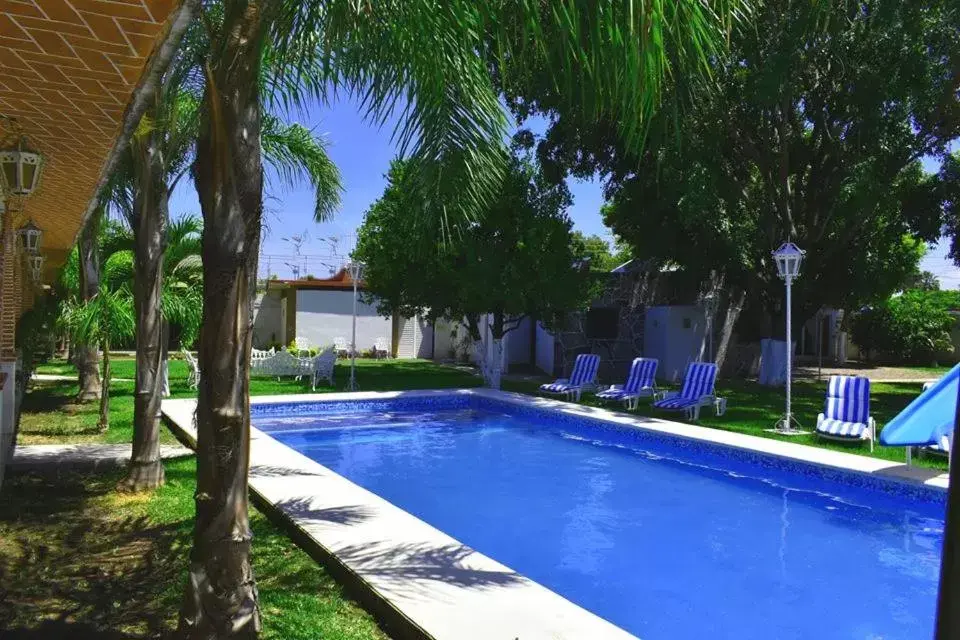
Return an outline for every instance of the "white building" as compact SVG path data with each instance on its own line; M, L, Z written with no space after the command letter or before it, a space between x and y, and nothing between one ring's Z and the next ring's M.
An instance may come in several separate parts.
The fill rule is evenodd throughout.
M330 278L303 280L268 280L266 291L257 296L254 312L254 347L263 349L280 345L289 345L297 337L304 338L312 346L321 347L334 344L337 339L342 339L349 345L352 333L353 309L353 282L348 272L343 269ZM356 323L356 347L361 352L372 349L378 339L384 340L395 357L408 358L433 358L433 326L423 318L384 317L378 313L376 304L366 304L358 295ZM358 284L358 292L363 293L364 285L361 280Z

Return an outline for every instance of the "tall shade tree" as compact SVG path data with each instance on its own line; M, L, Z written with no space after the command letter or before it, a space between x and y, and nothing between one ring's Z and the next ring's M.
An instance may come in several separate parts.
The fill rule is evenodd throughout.
M366 265L364 278L367 290L383 314L426 314L459 322L465 319L487 385L500 388L503 338L528 316L554 326L566 313L585 306L589 299L589 276L577 267L570 219L565 212L572 200L565 183L547 183L536 165L526 157L512 158L498 197L471 224L461 225L455 240L443 243L436 222L441 216L423 211L425 206L443 206L443 202L428 204L421 199L408 167L403 162L394 162L388 175L388 185L383 196L367 212L358 233L357 246L352 257Z
M78 258L77 267L71 273L76 276L77 281L68 283L67 291L76 291L81 301L88 302L96 295L100 287L100 269L98 241L100 222L104 215L102 206L89 219L81 231L78 242ZM81 344L71 334L71 354L78 371L79 392L77 398L77 402L86 403L101 398L102 388L99 369L99 354L97 344Z
M771 0L760 5L752 25L732 32L730 56L719 60L712 78L718 88L689 107L673 135L652 140L640 162L611 135L611 127L585 125L576 118L556 118L540 150L545 166L580 174L605 173L611 206L604 210L606 223L636 248L636 255L670 261L703 280L719 275L732 295L752 302L762 321L737 333L755 336L782 332L782 287L769 253L787 239L808 251L802 274L793 287L796 321L806 321L821 306L852 309L887 297L916 272L921 242L939 235L942 206L950 204L938 177L924 175L920 161L925 156L943 157L950 141L960 135L958 5L947 0L928 2ZM552 89L543 82L533 85L537 99L516 103L518 115L551 108Z
M190 299L171 290L165 281L170 275L185 275L183 262L173 262L179 270L176 274L165 268L171 233L189 231L184 227L168 229L170 194L191 166L200 119L200 97L191 75L195 72L196 57L210 43L199 24L187 32L183 50L155 95L132 138L123 162L119 164L111 182L111 205L123 214L132 230L136 254L132 276L137 323L136 340L136 369L133 443L128 475L118 487L130 491L148 490L164 483L164 468L159 452L160 408L163 391L167 389L167 328L170 314L187 315L201 307L173 307ZM304 177L316 187L318 202L327 203L339 196L339 173L327 156L323 141L301 125L284 123L280 118L267 114L261 132L263 154L284 182L293 183ZM191 263L194 273L200 269L199 260ZM193 322L185 322L181 327L193 327ZM194 336L187 335L186 343L192 343Z
M137 491L154 488L164 482L164 467L159 453L160 407L164 386L162 378L166 355L163 309L164 271L164 256L167 246L168 204L170 192L188 166L192 145L196 135L198 102L193 95L183 89L176 68L156 92L131 140L124 160L114 177L114 203L124 215L132 230L136 257L132 262L133 295L136 312L136 362L132 451L127 476L119 485L122 490Z
M211 41L202 56L203 110L193 172L203 215L204 314L199 354L201 374L197 412L197 510L189 579L180 619L180 633L189 638L254 638L260 627L259 607L250 562L250 532L247 513L247 475L249 463L249 358L252 330L249 310L254 289L262 212L263 169L261 155L264 98L299 105L311 94L327 99L340 89L358 96L367 118L382 124L392 113L400 116L395 135L402 152L426 161L416 177L424 196L449 203L439 214L449 220L477 214L494 198L507 162L501 149L508 125L489 71L494 64L505 78L534 66L548 70L558 85L569 89L567 102L595 115L613 114L625 141L640 147L646 122L660 105L664 83L670 78L703 73L711 56L719 55L731 17L742 3L737 0L681 0L669 3L631 3L620 0L573 0L558 6L538 0L388 0L360 3L353 0L224 0L222 4L203 3L203 22ZM264 86L259 81L264 60L279 60L278 71ZM328 202L317 213L330 213Z
M115 221L98 219L91 228L96 234L88 247L79 246L71 254L61 276L61 282L66 290L74 292L62 304L60 322L79 347L102 351L102 366L100 404L98 427L102 432L109 428L110 360L110 349L113 344L134 337L133 301L130 289L129 267L131 239L125 229ZM82 284L80 276L84 259L82 251L91 249L96 257L98 289L94 295L87 297L85 292L79 291Z

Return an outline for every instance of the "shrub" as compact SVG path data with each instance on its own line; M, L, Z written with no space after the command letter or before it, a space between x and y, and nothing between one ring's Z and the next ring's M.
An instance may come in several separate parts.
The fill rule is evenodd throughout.
M960 291L930 291L915 289L893 297L881 304L861 310L853 318L851 327L852 339L869 360L879 355L893 360L926 363L932 361L937 354L954 352L950 332L956 321L950 310L960 308Z

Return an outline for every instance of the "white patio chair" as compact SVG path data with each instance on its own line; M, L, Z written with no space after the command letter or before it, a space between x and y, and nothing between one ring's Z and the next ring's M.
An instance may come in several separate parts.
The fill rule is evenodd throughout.
M319 381L324 380L328 381L332 387L334 384L334 372L337 355L334 348L328 348L312 359L312 379L311 381L312 389L315 390Z
M193 389L197 389L200 381L200 372L198 360L195 358L189 350L183 349L182 352L185 361L189 367L188 386Z
M607 401L623 401L627 409L636 409L641 397L655 395L657 391L655 377L659 362L658 359L637 357L633 360L627 380L623 385L615 385L596 393L596 398Z
M301 336L297 336L294 340L294 346L298 356L305 355L309 356L311 345L308 339Z
M872 452L876 435L876 426L869 409L870 391L870 380L866 377L837 375L830 377L825 402L824 412L818 415L816 435L821 438L839 441L869 441Z
M541 385L539 390L544 393L563 396L570 400L579 401L582 392L596 387L596 378L600 361L599 355L591 354L581 354L576 357L574 366L569 379L564 378L558 379L553 382Z
M688 364L680 391L665 393L651 405L662 410L684 411L689 420L698 421L701 407L710 406L715 406L716 414L721 416L726 406L725 400L718 400L714 391L714 387L717 374L717 364L694 362Z

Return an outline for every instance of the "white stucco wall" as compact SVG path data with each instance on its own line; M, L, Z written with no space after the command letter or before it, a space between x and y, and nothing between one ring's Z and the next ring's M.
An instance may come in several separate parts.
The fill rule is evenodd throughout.
M349 346L351 338L353 299L353 291L309 290L297 290L296 295L296 335L307 339L311 345L319 347L333 344L336 337L343 337ZM356 343L358 350L367 350L373 347L377 338L382 337L390 344L392 329L391 319L378 315L375 305L366 304L358 299L357 308L357 332Z
M452 352L454 347L455 337L458 333L459 323L454 322L447 319L439 319L434 328L434 358L438 360L451 360L455 357Z
M645 319L644 356L659 359L657 377L667 380L677 380L681 379L688 363L699 358L704 347L705 317L702 309L694 306L679 306L669 306L651 307L647 309Z
M281 302L282 296L280 291L274 290L258 294L254 303L254 323L253 344L254 348L263 349L268 348L273 342L283 342L283 323L281 311Z
M536 367L549 375L553 375L554 367L554 355L555 357L554 345L555 339L552 333L548 332L538 321L536 332Z
M529 318L524 318L515 329L511 330L506 336L506 349L507 353L506 357L508 364L530 364L531 334L531 322Z

